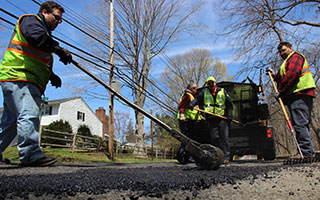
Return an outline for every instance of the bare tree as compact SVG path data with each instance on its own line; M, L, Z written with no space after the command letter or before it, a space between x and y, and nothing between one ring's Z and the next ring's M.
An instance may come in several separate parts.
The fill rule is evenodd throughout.
M116 111L114 114L114 131L116 139L118 140L123 144L125 140L125 136L124 131L125 133L126 129L131 121L132 120L128 112L120 112Z
M277 44L281 41L289 41L297 46L297 49L302 49L299 47L309 43L315 36L314 29L320 26L318 7L320 0L298 0L294 1L290 0L237 0L230 2L218 0L219 9L214 9L219 11L223 28L216 33L219 36L227 37L229 42L237 51L235 56L235 60L242 60L246 65L238 73L238 75L253 73L254 74L258 73L258 69L279 62L278 56L275 56Z
M232 78L227 72L227 68L225 64L221 62L218 58L214 59L212 54L209 50L205 49L193 49L181 55L178 55L172 58L168 64L166 69L161 75L162 84L167 88L168 96L164 96L166 104L169 105L176 105L174 108L176 109L182 92L186 89L186 87L191 80L200 86L205 83L205 80L211 75L215 77L218 81L227 80L231 80Z
M320 93L320 86L319 88L320 82L320 62L319 58L320 50L319 48L320 44L318 43L311 43L309 47L303 54L313 62L309 62L309 66L313 66L313 74L316 85L316 94L319 95ZM312 135L313 137L313 141L317 141L317 144L314 144L317 149L320 149L320 107L316 105L320 105L320 101L319 97L314 99L314 104L312 112L312 119L310 128L314 134Z
M127 125L126 129L123 131L124 137L125 135L125 140L130 143L135 143L136 141L136 137L135 132L133 126L132 120L130 119L128 124Z
M198 11L201 5L200 0L189 2L187 3L182 0L117 0L115 3L115 22L114 29L115 41L116 77L119 80L124 81L124 85L131 89L133 102L143 109L146 99L146 90L148 86L148 78L153 58L161 53L167 47L169 43L173 41L179 33L190 31L194 26L188 21L193 14ZM96 12L91 17L98 30L88 28L87 26L82 28L104 41L108 39L108 34L100 34L108 27L109 20L108 5L107 1L95 0L97 6L90 6L94 7ZM135 110L135 128L137 139L134 155L141 156L147 155L143 152L144 120L144 116ZM96 49L97 55L108 55L109 49L104 46L99 42L92 42L91 45ZM101 71L99 75L106 79L106 71ZM98 94L89 93L92 95L102 96Z

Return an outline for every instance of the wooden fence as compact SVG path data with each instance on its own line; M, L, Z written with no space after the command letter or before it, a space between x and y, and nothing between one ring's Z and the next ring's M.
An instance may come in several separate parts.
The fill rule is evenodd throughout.
M76 149L83 150L99 150L101 144L100 143L100 139L95 137L91 137L79 135L76 133L69 133L57 131L47 129L43 128L45 129L40 129L41 131L39 139L40 140L39 142L40 146L63 147L61 148L71 148L73 153ZM52 143L47 143L43 142L42 143L43 139L49 139L55 141L64 141L62 142L66 144L65 145ZM61 136L62 137L47 136L42 134L42 130L47 132L56 134Z
M175 159L176 157L176 150L172 149L166 149L162 150L161 148L161 150L156 148L154 148L153 152L154 158L171 159ZM152 156L152 149L150 148L146 148L147 155L150 157Z
M153 150L153 156L154 158L171 159L175 159L176 155L176 150L172 149L160 149L156 147L154 147ZM117 152L126 153L133 153L134 149L134 147L128 147L120 146L120 147ZM144 152L149 156L147 157L152 157L152 148L150 147L144 147Z
M101 141L99 138L79 135L76 133L70 133L51 130L44 128L40 130L40 134L39 141L40 146L60 147L63 148L71 148L73 153L76 150L96 151L100 149ZM153 158L171 159L175 159L176 155L176 151L173 149L160 149L154 146L153 151ZM133 147L125 148L122 146L118 147L117 145L115 154L124 153L133 153ZM152 151L151 147L144 147L144 152L147 152L148 157L152 157ZM59 137L43 135L41 131L44 131L58 135ZM46 139L49 139L53 142L47 143L49 142L42 142ZM60 140L63 144L58 144Z

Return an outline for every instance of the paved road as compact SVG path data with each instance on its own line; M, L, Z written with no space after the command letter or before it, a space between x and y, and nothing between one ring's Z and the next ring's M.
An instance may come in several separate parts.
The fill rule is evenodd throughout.
M189 199L196 198L200 192L213 186L224 184L234 185L239 181L248 179L253 181L260 176L268 176L267 173L285 170L293 166L284 166L281 160L271 161L271 162L252 160L233 162L228 165L223 165L217 170L201 170L193 164L181 165L175 162L162 163L108 164L103 163L91 164L56 164L52 167L38 168L29 167L23 168L16 165L0 165L0 199L31 199L35 198L44 199L141 199L156 198L160 199L167 198L174 191L180 191L182 195L174 198L177 199ZM311 166L318 171L320 171L320 163L316 163Z

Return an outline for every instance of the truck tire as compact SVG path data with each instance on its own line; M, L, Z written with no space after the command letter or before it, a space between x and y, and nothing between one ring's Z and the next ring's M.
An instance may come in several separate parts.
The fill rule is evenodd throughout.
M263 156L264 160L274 160L276 156L275 153L275 151L272 151L268 150L270 151L265 152Z

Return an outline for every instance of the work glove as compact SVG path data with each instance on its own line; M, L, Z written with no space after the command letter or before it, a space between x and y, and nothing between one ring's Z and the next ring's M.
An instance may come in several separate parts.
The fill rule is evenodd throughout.
M180 114L180 120L182 121L186 121L185 115L183 114L184 113Z
M269 66L268 68L267 66L266 71L267 76L269 71L273 77L274 75L275 77L275 74L273 70L273 68L272 70Z
M70 63L72 61L72 57L71 53L67 50L59 46L55 46L54 49L54 53L58 55L60 57L60 61L62 62L66 65Z
M53 73L52 74L50 78L51 85L56 87L57 88L61 87L62 83L61 79L60 78L60 77Z

